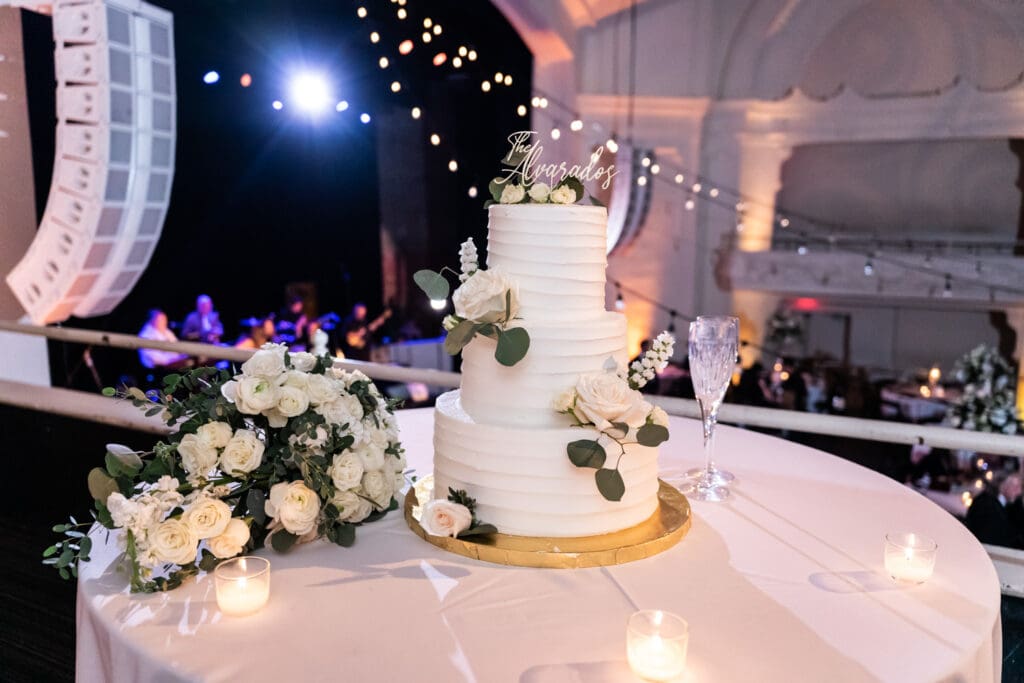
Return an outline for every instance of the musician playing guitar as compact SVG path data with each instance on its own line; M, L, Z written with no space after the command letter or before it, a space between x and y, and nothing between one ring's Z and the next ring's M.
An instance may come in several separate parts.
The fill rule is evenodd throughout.
M387 309L379 316L371 321L367 321L367 310L366 305L360 302L353 306L352 312L344 321L342 331L342 346L345 357L356 360L369 360L373 333L391 317L392 313L391 309Z

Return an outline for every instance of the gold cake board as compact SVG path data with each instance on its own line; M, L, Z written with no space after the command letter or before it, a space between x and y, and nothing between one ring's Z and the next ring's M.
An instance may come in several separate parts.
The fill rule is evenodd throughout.
M550 538L506 535L499 533L462 539L427 534L419 523L420 505L417 496L427 499L432 488L433 475L422 479L406 493L404 511L407 523L414 533L428 542L447 551L474 559L501 565L543 568L582 568L615 565L651 557L672 547L684 537L691 527L690 505L684 495L675 488L660 480L658 493L659 507L652 516L638 525L616 532L599 536Z

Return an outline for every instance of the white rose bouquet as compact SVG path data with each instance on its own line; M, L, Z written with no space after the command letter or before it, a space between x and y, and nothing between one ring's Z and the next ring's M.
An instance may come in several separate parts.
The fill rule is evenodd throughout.
M641 364L641 369L629 373L616 367L612 360L609 370L581 375L574 386L566 390L555 399L553 407L555 411L567 415L576 427L589 428L596 432L596 438L580 439L567 444L567 455L574 466L595 469L595 480L599 491L606 500L620 501L625 492L625 486L619 470L622 457L626 455L626 446L632 444L654 448L669 439L668 418L664 410L647 402L637 388L636 378L655 366ZM657 358L667 353L665 361L670 357L675 338L663 332L650 353ZM614 468L604 467L609 457L605 446L619 448Z
M1021 422L1016 406L1016 374L1011 364L1002 357L996 349L983 345L979 345L959 359L954 366L954 379L964 385L962 394L947 409L947 419L954 428L976 431L1015 434L1021 430Z
M504 366L513 366L526 356L531 340L525 328L511 325L519 313L519 299L518 284L497 268L485 270L479 268L475 246L471 237L460 247L461 274L446 267L439 272L424 269L414 274L414 281L433 300L444 300L451 294L455 314L446 316L443 322L447 335L444 346L449 355L457 355L477 334L496 340L495 359ZM445 270L457 276L461 284L452 294Z
M383 397L365 374L334 369L331 357L289 352L283 345L266 345L241 366L239 374L207 367L165 377L163 391L145 393L133 387L123 394L150 415L161 414L174 431L148 453L110 444L104 467L91 470L87 482L95 503L94 520L106 528L119 530L134 592L169 591L200 571L210 571L222 560L268 544L281 553L298 543L323 538L344 547L354 543L356 525L374 520L397 508L395 495L404 485L406 464L393 413L394 404ZM77 575L77 561L88 561L92 543L86 527L74 519L53 529L65 537L44 551L44 563L54 566L65 579Z

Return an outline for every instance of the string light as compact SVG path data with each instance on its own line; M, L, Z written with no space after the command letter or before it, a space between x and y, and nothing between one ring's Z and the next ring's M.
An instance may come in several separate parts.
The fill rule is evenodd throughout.
M531 99L531 106L535 108L539 108L540 106L540 97L535 95Z
M445 52L438 52L434 57L432 61L434 66L438 67L443 65L447 59L447 56Z
M368 124L371 120L371 116L367 113L362 113L360 116L360 121L364 124Z
M470 186L467 191L468 196L471 198L476 198L478 193L477 187L475 186Z
M713 198L717 197L719 194L719 190L716 188L712 188L709 192L709 196Z
M436 35L441 35L442 31L442 28L440 24L436 24L433 29L433 33Z
M370 33L370 42L374 44L378 43L380 39L380 34L376 31L374 31Z
M486 80L481 83L481 88L484 93L489 92L491 89L491 82Z
M692 211L695 207L695 203L693 199L687 199L685 203L684 204L685 209L689 211Z
M462 65L462 59L457 56L452 59L452 64L454 68L460 68Z
M379 59L378 63L380 68L382 69L386 69L389 65L389 61L387 57L383 56Z
M431 42L432 38L431 34L428 32L423 32L422 36L422 40L425 44Z
M808 254L808 246L804 243L800 243L797 248L797 254L802 256Z
M541 97L539 101L539 104L542 109L546 109L549 105L549 100L545 97Z
M209 71L204 74L203 78L203 82L209 85L215 84L219 81L220 77L219 73L216 71Z
M866 260L863 271L865 276L869 277L874 274L874 266L871 258L870 257Z
M359 7L358 7L356 11L357 15L360 19L366 18L367 14L367 10L365 7L361 6Z
M398 19L403 20L407 17L407 12L404 8L400 8L397 12L397 15Z
M469 61L476 61L478 56L476 51L474 50L469 50L467 57L468 57Z
M390 86L390 88L393 93L397 93L401 91L401 85L399 81L393 81Z
M458 55L461 57L466 57L468 53L468 49L464 46L460 46L458 49Z
M502 72L501 73L500 71L495 73L494 79L495 83L500 84L503 80L504 76Z
M443 310L447 307L447 299L431 299L430 304L431 308L438 311Z
M449 161L448 167L451 172L456 172L458 169L458 164L456 160L453 159Z
M528 112L528 108L524 105L520 104L517 108L517 114L521 117L527 116Z
M691 188L693 193L698 193L700 192L702 188L702 184L698 182L693 184Z
M583 124L582 120L578 119L574 119L570 124L570 129L575 132L580 132L583 128Z
M399 45L398 50L401 55L408 55L414 48L415 44L411 39L407 39L402 41Z
M660 165L656 163L653 163L650 167L650 171L652 175L656 175L660 173Z
M675 181L677 184L681 184L684 182L685 178L683 174L680 173L675 175Z
M440 136L435 133L430 135L430 142L433 146L437 146L440 144L441 140Z
M339 112L343 112L349 108L349 103L344 100L340 100L336 105L335 109Z
M746 206L744 202L742 201L738 201L735 206L736 211L738 212L742 212L745 210Z
M557 140L560 138L561 134L560 129L556 127L551 130L550 136L551 135L552 140Z
M411 109L411 114L412 118L417 120L421 117L422 113L420 107L416 106Z
M605 146L610 153L617 153L619 146L614 137L607 139Z
M273 100L272 105L273 109L277 110L281 110L283 107L283 103L279 100Z
M647 183L647 177L645 176L639 176L636 181L638 186L645 186Z
M429 29L432 25L432 19L428 17L423 19L423 27Z
M782 228L786 228L790 226L790 221L788 218L782 217L779 221L779 223Z
M252 76L248 73L244 73L240 78L240 84L244 89L250 86L252 82Z
M513 81L511 75L506 74L503 80L505 86L511 86Z

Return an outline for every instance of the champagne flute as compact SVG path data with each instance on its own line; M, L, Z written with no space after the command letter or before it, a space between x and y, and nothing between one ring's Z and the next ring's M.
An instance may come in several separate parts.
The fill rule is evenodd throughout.
M710 474L717 484L722 485L726 485L735 480L735 476L731 472L724 470L718 468L713 459L710 464ZM704 476L709 470L705 466L688 470L684 473L687 479L698 479ZM696 320L716 320L729 319L736 320L737 332L737 340L738 338L738 319L726 317L702 316L698 316Z
M716 475L713 456L714 439L718 411L730 382L735 366L738 349L738 319L734 317L700 317L689 325L689 360L695 395L701 411L705 457L705 465L696 478L690 480L681 490L699 500L710 501L720 501L729 497L729 490Z

